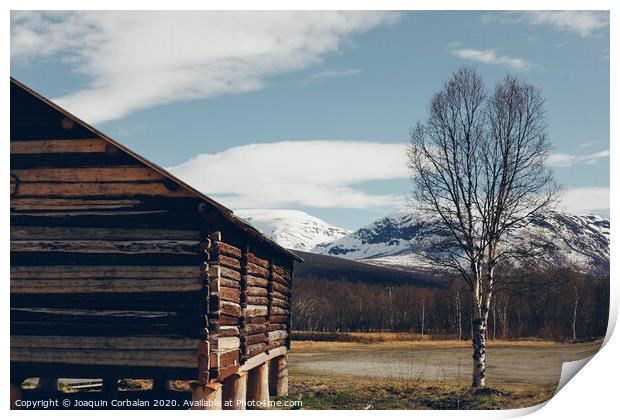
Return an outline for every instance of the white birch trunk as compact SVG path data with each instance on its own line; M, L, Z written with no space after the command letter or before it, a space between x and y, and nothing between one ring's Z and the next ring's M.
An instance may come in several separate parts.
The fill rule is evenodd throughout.
M483 311L479 302L475 302L474 305L472 328L473 364L472 387L476 388L485 387L486 375L486 349L485 326L481 312Z

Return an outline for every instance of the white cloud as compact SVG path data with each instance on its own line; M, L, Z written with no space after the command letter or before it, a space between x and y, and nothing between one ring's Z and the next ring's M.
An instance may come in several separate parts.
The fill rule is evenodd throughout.
M450 50L452 55L465 60L470 60L490 64L504 65L517 70L523 70L529 67L528 62L523 59L504 55L499 55L495 49L489 49L481 50L469 48L454 48Z
M314 80L343 77L354 75L361 73L362 69L348 69L344 70L328 70L320 71L311 75L310 79Z
M566 190L563 195L560 205L562 209L567 210L573 213L585 213L604 210L609 210L610 206L610 191L609 187L581 187L577 188L571 188Z
M604 150L599 152L587 155L578 155L561 153L555 154L550 155L547 162L549 166L562 168L569 167L581 164L592 164L596 163L602 159L609 158L610 154L610 150Z
M548 25L561 30L566 30L574 32L583 37L588 37L596 34L605 28L609 26L609 12L605 11L527 11L525 12L502 12L484 15L484 21L498 21L502 23L519 23L533 25Z
M157 105L261 89L269 76L302 69L319 63L324 55L338 51L347 37L396 20L399 15L387 12L238 12L104 11L76 11L72 12L14 12L11 16L11 58L18 60L30 60L37 57L59 54L74 70L88 77L91 83L85 88L54 100L85 120L96 123L122 117L132 112Z
M372 194L363 190L357 184L368 181L408 178L404 144L350 141L287 141L282 142L244 145L213 154L201 154L180 165L169 169L172 173L231 208L275 208L297 205L324 208L365 208L403 205L404 196L385 194Z

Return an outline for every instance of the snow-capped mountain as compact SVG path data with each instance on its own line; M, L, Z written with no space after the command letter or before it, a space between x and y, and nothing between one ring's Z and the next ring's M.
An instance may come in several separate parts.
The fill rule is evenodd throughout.
M509 233L518 242L534 238L549 241L556 248L546 258L547 263L554 266L570 265L584 271L607 271L609 266L609 219L603 216L591 215L575 215L555 213L542 220L535 220L526 227ZM395 266L411 266L424 267L424 262L412 252L411 243L420 239L425 231L422 227L424 220L408 211L404 210L378 220L329 244L320 244L310 252L377 264Z
M320 244L333 242L352 232L348 230L331 225L318 218L309 215L303 211L275 209L244 209L235 211L235 215L244 219L262 233L284 247L295 250L308 251Z

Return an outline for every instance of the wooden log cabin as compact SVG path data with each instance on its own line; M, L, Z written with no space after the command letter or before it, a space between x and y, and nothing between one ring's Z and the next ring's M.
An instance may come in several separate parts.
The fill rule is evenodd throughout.
M242 400L265 401L271 395L287 394L287 352L290 347L290 302L294 263L302 259L265 237L238 217L233 212L74 116L11 77L10 94L11 196L10 200L11 332L10 336L12 403L19 397L24 378L42 378L38 383L57 388L57 378L104 378L104 389L115 391L118 378L150 378L158 389L169 380L193 380L193 401L235 400L234 408L243 408ZM218 404L196 404L198 408L217 408Z

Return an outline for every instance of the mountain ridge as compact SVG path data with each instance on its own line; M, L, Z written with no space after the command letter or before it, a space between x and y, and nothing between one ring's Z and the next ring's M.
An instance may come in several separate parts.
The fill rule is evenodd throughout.
M597 215L576 215L565 213L552 213L543 219L532 220L528 226L510 232L509 237L516 243L523 243L531 237L553 244L555 249L551 250L540 263L550 266L570 266L581 271L609 271L609 218ZM406 267L424 267L429 265L413 252L411 245L412 241L420 239L419 235L423 234L422 225L424 221L421 217L410 212L401 211L379 219L329 244L317 245L311 252L382 265Z
M320 219L298 210L269 209L238 210L235 213L246 220L264 234L289 249L345 259L375 265L409 269L414 268L427 270L429 266L411 247L412 241L419 240L424 233L423 225L426 221L421 216L405 209L392 213L356 230L352 231L328 224ZM532 220L527 227L515 230L510 233L512 241L523 242L532 237L540 238L554 244L556 248L548 254L540 264L557 267L570 266L580 271L595 272L609 272L609 218L603 216L587 214L552 213L543 219Z
M308 251L318 245L331 242L352 232L346 229L331 225L324 221L299 210L277 209L241 209L234 212L238 216L247 221L262 233L282 246L295 250Z

